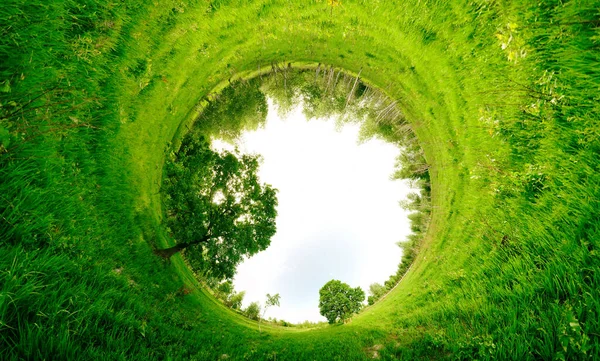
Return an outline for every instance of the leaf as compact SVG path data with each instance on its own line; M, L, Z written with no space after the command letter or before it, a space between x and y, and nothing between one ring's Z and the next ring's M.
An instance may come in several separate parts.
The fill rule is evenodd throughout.
M8 130L9 129L3 128L5 127L0 127L0 145L6 149L10 144L10 134Z
M9 80L5 80L0 88L0 92L6 93L10 93L11 91L10 82Z
M575 320L575 322L571 322L569 323L570 327L574 330L581 328L579 322Z

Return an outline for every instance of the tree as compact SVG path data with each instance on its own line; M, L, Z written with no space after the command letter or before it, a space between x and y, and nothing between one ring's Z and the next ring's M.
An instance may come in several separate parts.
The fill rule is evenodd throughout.
M378 283L374 283L370 285L369 290L369 291L371 295L376 297L379 298L385 294L386 292L386 288L382 285Z
M229 296L226 301L226 305L231 308L234 309L241 309L241 306L245 295L245 291L240 291L242 292L232 292Z
M370 285L369 290L370 295L368 298L368 304L371 305L384 295L387 291L386 287L378 283L374 283Z
M359 311L365 298L365 293L360 287L352 288L349 285L338 280L331 280L324 285L319 291L320 297L319 303L320 313L322 315L332 324L339 320L344 322L346 318Z
M260 311L260 306L258 302L252 302L243 312L246 316L247 317L253 320L257 320L259 319Z
M178 242L175 246L155 252L166 259L183 250L188 263L195 271L204 272L207 276L220 279L233 277L237 266L244 256L250 256L267 248L276 230L276 190L269 185L260 183L257 174L260 159L255 155L242 155L225 151L217 152L210 149L209 144L203 137L197 138L190 136L184 139L180 150L173 160L167 161L165 168L166 175L163 185L163 196L166 209L166 222L174 239Z
M392 179L406 179L415 181L421 179L429 181L429 165L426 160L423 150L417 142L413 142L413 143L405 145L403 150L397 158L396 161L396 168L400 168L392 175Z
M245 295L245 291L235 292L232 280L230 279L220 283L214 287L215 296L219 299L223 301L226 306L233 309L240 309Z
M219 283L214 289L217 296L223 300L227 300L233 292L234 288L232 280L226 280L226 281Z
M235 81L216 95L214 99L209 102L206 107L198 117L191 131L201 134L207 134L217 138L229 141L233 141L237 139L243 130L256 130L265 123L268 111L268 106L265 94L260 89L261 84L260 79L253 79L251 80Z
M259 320L259 334L261 330L260 327L260 323L266 313L267 309L271 306L280 306L280 296L278 293L272 296L270 294L266 294L267 300L263 309L263 313L260 319Z

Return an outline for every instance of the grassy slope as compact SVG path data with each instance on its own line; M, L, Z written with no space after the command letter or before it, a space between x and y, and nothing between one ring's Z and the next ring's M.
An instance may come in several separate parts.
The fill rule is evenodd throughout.
M2 240L1 339L11 357L50 358L156 358L216 359L224 354L241 359L364 359L376 344L381 358L583 359L600 354L598 335L598 200L598 87L597 2L585 1L530 6L525 2L508 3L421 1L348 1L330 11L325 2L238 1L134 3L129 6L65 1L27 6L12 1L0 6L3 33L12 35L2 42L2 80L11 79L12 91L1 95L3 107L11 100L23 104L44 89L68 88L69 93L54 91L38 102L46 112L32 112L1 123L11 131L44 132L2 158ZM180 259L164 265L150 254L150 246L168 242L160 226L159 188L162 160L180 124L195 115L199 102L233 76L270 67L271 62L327 63L357 73L401 103L422 142L432 169L434 216L428 237L411 271L391 295L345 325L300 333L273 327L259 335L254 324L219 306L206 292L198 289ZM73 117L94 126L72 128ZM28 128L32 116L41 130ZM513 61L524 49L528 56ZM513 36L505 50L500 45Z

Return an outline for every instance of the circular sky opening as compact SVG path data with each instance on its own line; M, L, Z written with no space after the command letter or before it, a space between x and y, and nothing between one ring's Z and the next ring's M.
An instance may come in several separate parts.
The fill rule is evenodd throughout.
M261 154L262 161L259 173L262 182L268 183L278 189L278 201L277 232L266 250L246 260L238 266L234 282L236 292L245 291L243 308L256 301L262 304L267 293L280 293L282 306L269 308L265 316L294 323L327 321L319 313L319 289L331 279L338 279L354 287L360 286L368 295L369 286L374 283L383 284L397 269L403 252L398 245L411 232L408 212L399 206L399 201L406 199L407 194L414 191L407 180L395 180L391 178L400 149L395 145L373 137L359 142L361 122L336 123L334 118L306 118L301 103L282 116L273 101L269 98L267 120L264 126L256 130L244 132L236 143L237 148L244 153ZM231 144L215 139L212 146L217 149L234 148Z

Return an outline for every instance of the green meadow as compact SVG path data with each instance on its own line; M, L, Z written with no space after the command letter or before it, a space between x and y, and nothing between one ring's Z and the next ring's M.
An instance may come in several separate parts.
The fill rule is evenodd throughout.
M3 360L480 360L600 360L600 1L387 0L131 0L124 2L104 0L3 0L0 6L0 356ZM430 168L432 218L411 268L391 293L344 324L310 329L260 325L224 307L193 275L179 254L166 262L151 251L174 244L164 225L160 191L165 160L208 103L230 83L289 67L316 72L334 67L393 98L417 136Z

